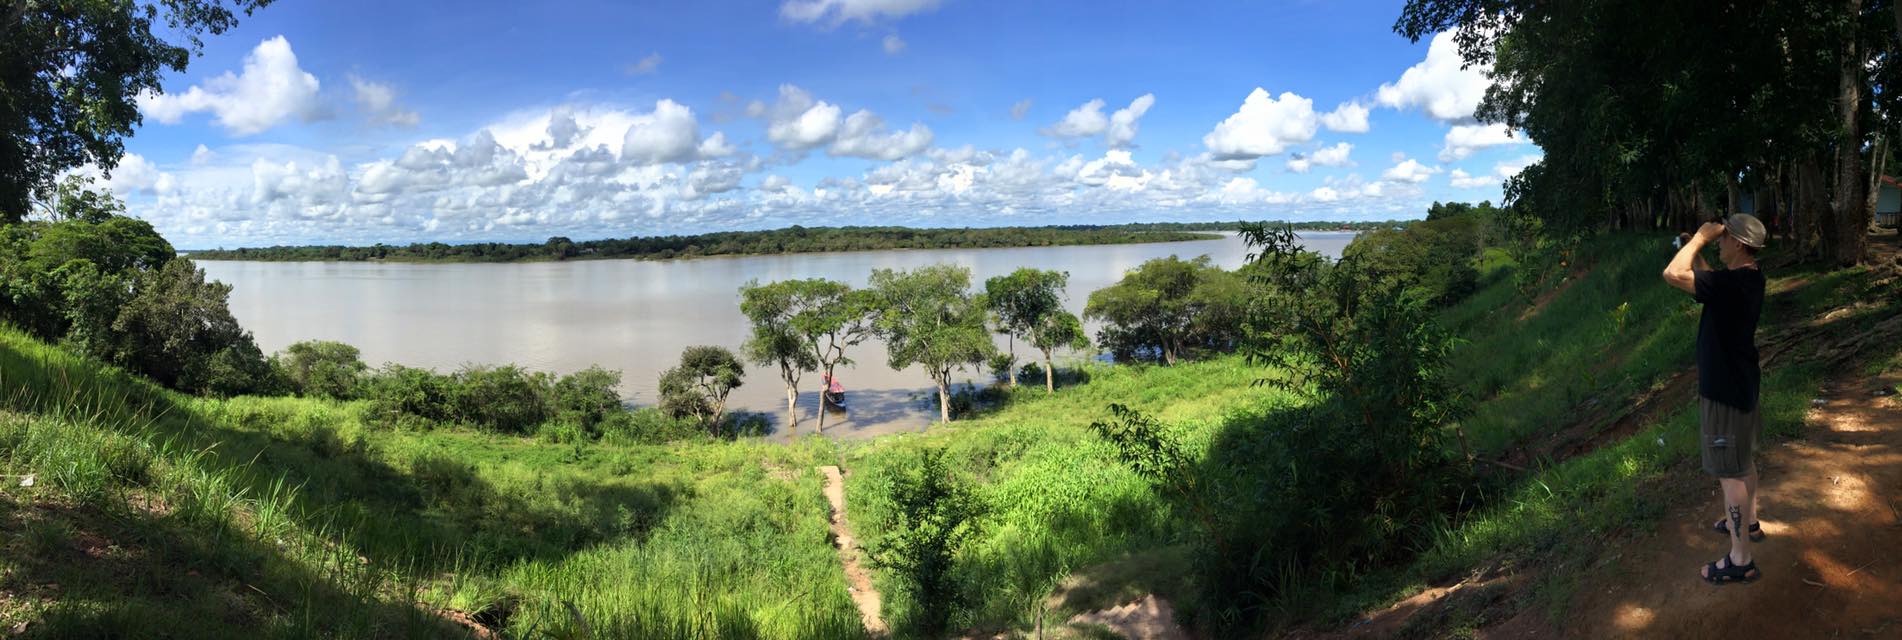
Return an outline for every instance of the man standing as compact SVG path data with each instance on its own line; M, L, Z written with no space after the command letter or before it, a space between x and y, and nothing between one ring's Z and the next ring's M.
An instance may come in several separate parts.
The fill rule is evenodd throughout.
M1699 573L1710 583L1752 582L1761 576L1752 558L1751 543L1764 537L1756 513L1757 474L1752 457L1761 427L1758 402L1760 382L1759 355L1753 339L1764 302L1765 279L1756 262L1756 253L1764 247L1766 233L1761 222L1753 216L1737 213L1722 223L1706 223L1684 242L1662 274L1668 283L1691 294L1703 307L1696 344L1700 398L1702 463L1705 471L1719 478L1727 515L1712 527L1731 538L1728 556L1707 564ZM1699 252L1710 242L1717 242L1724 269L1712 270L1704 262Z

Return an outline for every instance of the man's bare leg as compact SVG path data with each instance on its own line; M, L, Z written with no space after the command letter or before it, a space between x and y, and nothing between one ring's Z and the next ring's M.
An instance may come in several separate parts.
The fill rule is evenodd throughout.
M1758 481L1759 477L1756 469L1753 464L1750 472L1744 479L1745 488L1749 499L1743 515L1746 523L1760 523L1758 512Z
M1746 478L1720 478L1720 484L1724 497L1727 514L1726 518L1731 532L1731 547L1726 566L1739 566L1752 564L1753 560L1748 533L1748 525L1744 513L1751 503L1752 498ZM1709 567L1707 566L1699 572L1709 578Z

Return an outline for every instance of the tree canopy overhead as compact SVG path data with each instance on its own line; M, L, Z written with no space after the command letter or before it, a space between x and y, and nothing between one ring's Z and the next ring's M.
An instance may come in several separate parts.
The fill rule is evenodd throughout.
M1544 159L1508 181L1508 202L1529 208L1552 231L1569 234L1599 229L1688 229L1703 219L1744 209L1746 200L1772 230L1805 254L1837 263L1857 262L1875 200L1873 191L1896 130L1893 105L1899 21L1891 0L1772 0L1744 3L1660 3L1631 0L1530 1L1526 0L1410 0L1393 28L1413 40L1451 30L1468 65L1489 65L1493 80L1475 118L1521 130L1545 151Z
M123 140L142 119L135 99L145 92L160 92L162 73L185 71L191 56L202 48L201 35L218 35L235 26L239 12L247 15L272 0L159 0L151 3L128 0L0 0L0 97L0 184L0 222L24 219L31 202L50 196L60 173L90 164L110 172L123 154ZM159 33L172 34L175 40L168 40Z

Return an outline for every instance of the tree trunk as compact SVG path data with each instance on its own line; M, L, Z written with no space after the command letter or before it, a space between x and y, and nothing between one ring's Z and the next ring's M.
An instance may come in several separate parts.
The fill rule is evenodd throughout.
M1853 265L1861 260L1863 237L1866 233L1867 220L1864 216L1863 188L1865 183L1861 153L1862 139L1858 118L1861 99L1863 57L1852 22L1849 32L1845 34L1841 59L1839 63L1837 109L1839 132L1836 149L1835 184L1832 205L1834 220L1824 231L1832 237L1830 251L1825 257L1830 263L1840 266ZM1845 15L1853 17L1860 14L1862 0L1845 0Z
M1054 370L1051 350L1044 350L1044 371L1046 379L1046 386L1047 394L1054 394Z
M1016 364L1014 349L1014 335L1010 335L1008 339L1008 345L1011 364L1008 369L1009 386L1014 389L1018 386Z
M941 424L947 424L951 421L949 411L949 398L948 385L946 380L947 376L940 376L935 379L937 386L940 402Z
M1741 184L1735 171L1726 171L1726 205L1724 213L1726 217L1730 214L1741 212L1740 200L1742 191Z
M1874 214L1879 198L1881 184L1880 180L1887 157L1887 139L1879 132L1876 134L1865 185L1863 209L1858 218L1866 228Z
M1162 341L1163 359L1165 365L1173 365L1176 360L1176 355L1174 347L1174 339L1166 338Z
M796 409L797 393L797 388L789 384L786 389L789 418L789 430L796 434L796 429L799 419L799 415Z
M818 430L821 434L825 425L828 412L829 400L827 399L834 373L834 367L837 363L828 363L824 365L825 376L822 382L823 386L820 392L820 409L818 413Z

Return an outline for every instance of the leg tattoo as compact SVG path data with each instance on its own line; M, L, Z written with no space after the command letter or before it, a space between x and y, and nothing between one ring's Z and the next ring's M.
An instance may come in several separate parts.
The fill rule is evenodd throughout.
M1746 531L1743 526L1740 506L1733 505L1728 507L1730 522L1731 533L1736 537L1741 538L1746 535Z

